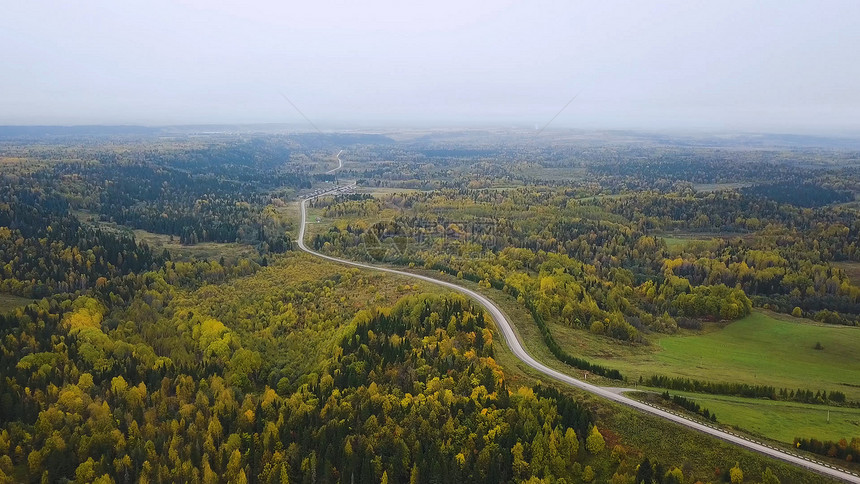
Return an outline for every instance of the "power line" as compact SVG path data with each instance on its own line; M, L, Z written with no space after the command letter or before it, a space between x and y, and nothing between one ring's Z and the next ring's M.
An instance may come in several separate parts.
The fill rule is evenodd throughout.
M279 94L303 117L318 133L323 134L321 130L297 107L282 91L278 90Z
M535 136L539 135L542 131L548 127L570 104L578 97L580 93L578 92L552 117L541 129L536 132Z

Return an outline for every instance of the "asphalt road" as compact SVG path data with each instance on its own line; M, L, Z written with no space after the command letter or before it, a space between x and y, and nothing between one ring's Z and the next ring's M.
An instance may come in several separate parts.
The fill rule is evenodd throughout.
M341 150L337 153L336 158L338 162L338 167L337 167L326 172L326 174L332 174L336 172L342 168L343 167L343 163L341 159L340 158L340 154L345 150Z
M372 270L390 273L421 280L448 288L465 295L479 302L492 317L497 327L502 333L508 346L514 355L530 367L556 380L607 399L684 426L774 458L832 477L852 483L860 484L860 475L836 468L828 464L816 461L796 454L790 453L707 424L692 420L680 414L672 412L626 397L621 389L600 387L572 377L546 366L531 356L525 349L516 334L510 321L494 302L481 294L457 284L423 275L346 260L319 253L307 247L304 242L306 223L306 204L308 200L337 191L336 188L301 201L301 223L298 241L299 248L309 254L341 264Z

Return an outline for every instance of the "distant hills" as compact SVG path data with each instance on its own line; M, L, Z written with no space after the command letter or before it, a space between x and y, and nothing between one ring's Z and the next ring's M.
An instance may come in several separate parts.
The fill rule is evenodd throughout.
M303 144L319 145L389 144L396 140L418 142L463 142L463 137L477 141L493 140L510 143L535 141L534 134L527 130L515 129L507 130L499 128L485 130L465 129L421 130L399 129L351 130L312 132L305 125L274 124L239 124L152 126L126 125L87 125L69 126L35 125L26 126L18 125L0 126L0 140L50 140L80 138L178 136L216 136L228 134L287 134L299 138ZM778 133L698 133L665 131L552 129L543 133L543 139L550 143L561 140L590 144L621 143L692 147L733 148L816 148L850 150L860 149L860 136L836 135L831 136Z

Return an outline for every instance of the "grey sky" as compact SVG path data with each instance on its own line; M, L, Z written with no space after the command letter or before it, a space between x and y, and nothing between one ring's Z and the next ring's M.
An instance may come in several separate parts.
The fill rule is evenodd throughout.
M304 122L277 92L283 91L319 126L544 125L576 92L581 94L552 125L591 128L688 128L812 132L860 132L860 2L850 1L573 2L353 1L254 2L186 1L40 1L0 0L0 124L183 123Z

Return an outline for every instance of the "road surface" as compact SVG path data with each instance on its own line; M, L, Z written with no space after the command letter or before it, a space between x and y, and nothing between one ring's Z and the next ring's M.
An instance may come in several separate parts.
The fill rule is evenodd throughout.
M454 283L419 274L342 259L319 253L307 247L304 242L306 224L306 205L309 200L343 189L338 187L325 192L303 199L301 203L301 222L298 241L298 247L309 254L341 264L413 278L448 288L465 295L480 303L491 316L513 354L526 365L556 380L607 399L721 439L774 458L847 482L860 484L860 475L842 470L825 463L820 462L795 454L787 452L716 427L711 425L692 420L680 414L672 412L626 397L622 389L596 386L562 373L539 362L526 351L516 334L510 321L497 305L485 296L472 290Z
M333 174L339 170L343 167L343 163L341 159L340 158L340 154L344 151L342 150L341 150L337 153L336 158L338 162L338 167L335 168L326 172L326 174Z

